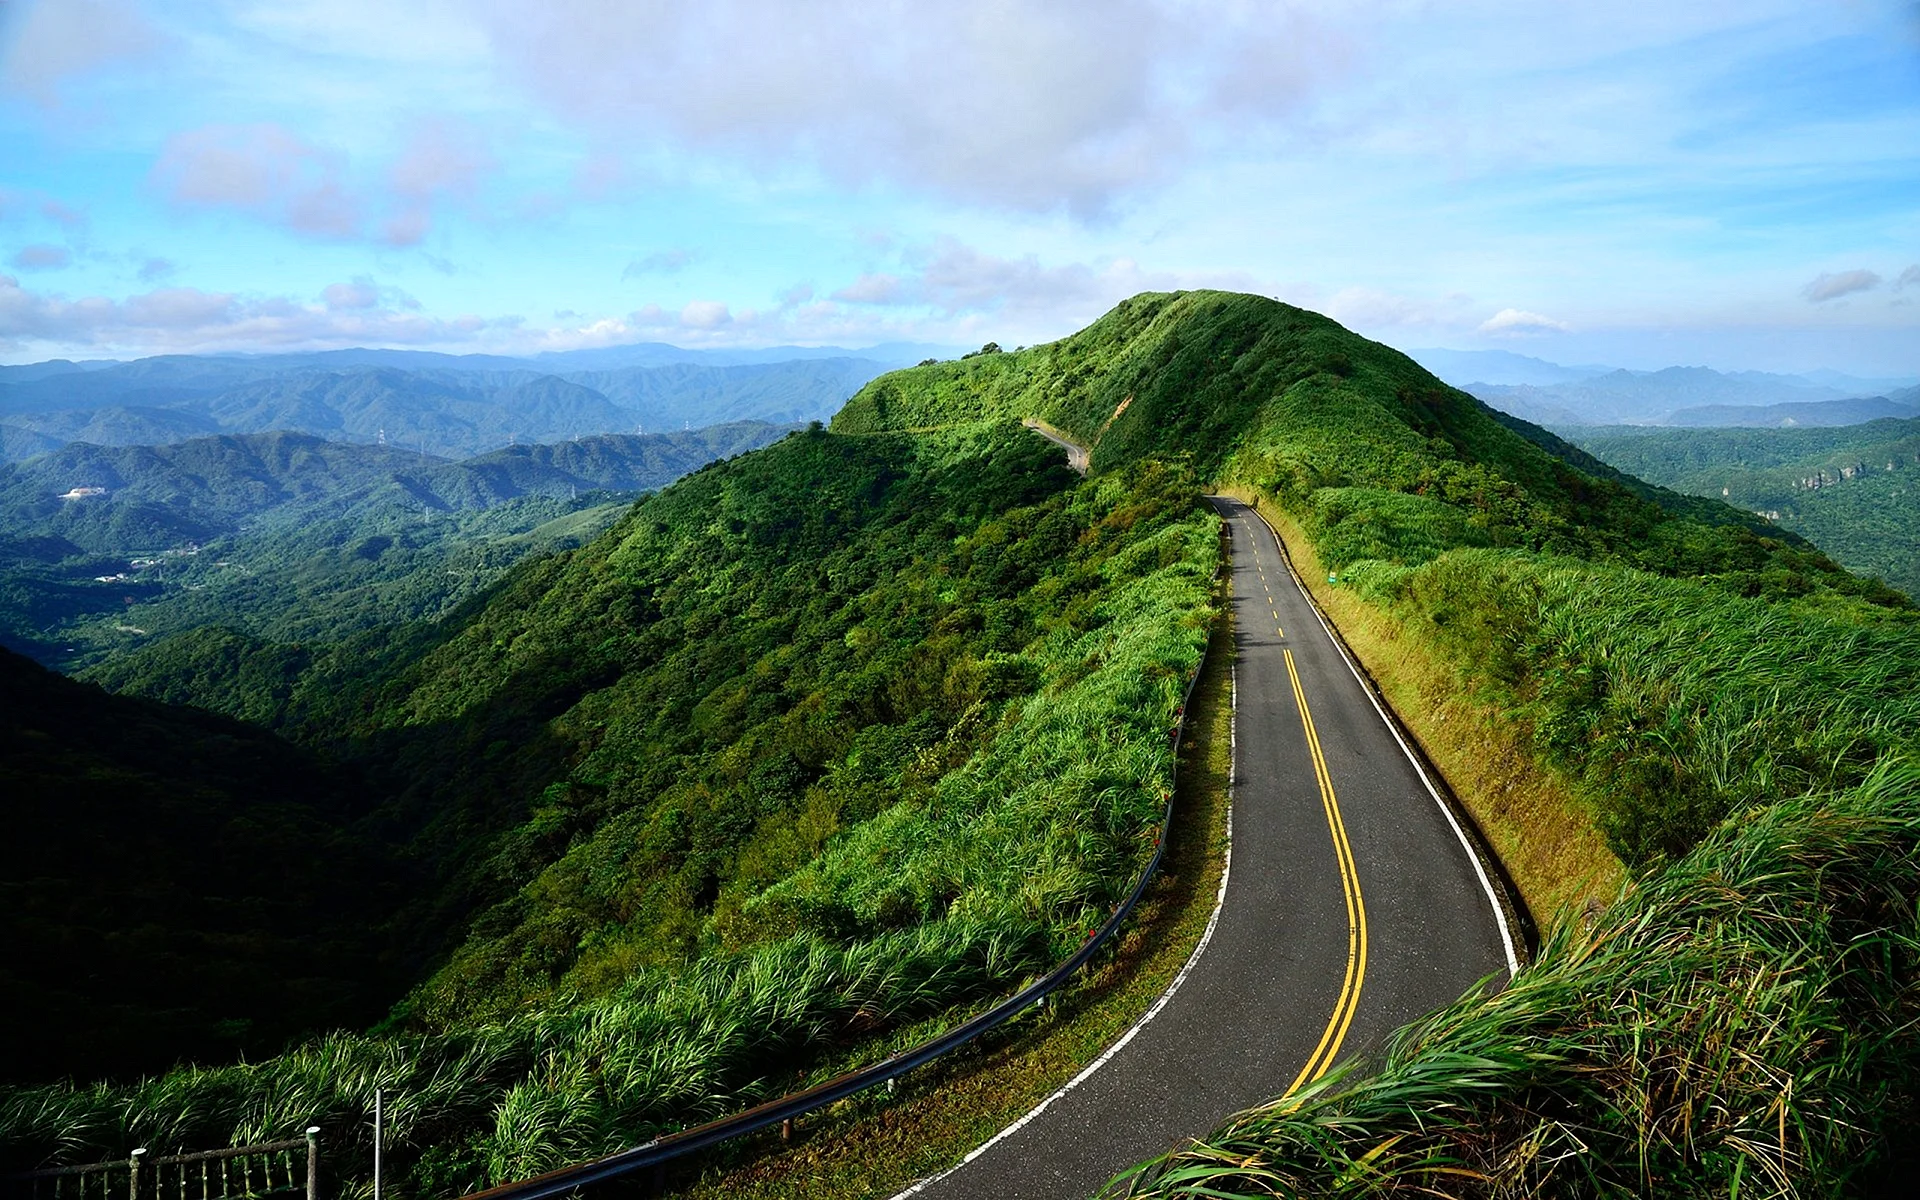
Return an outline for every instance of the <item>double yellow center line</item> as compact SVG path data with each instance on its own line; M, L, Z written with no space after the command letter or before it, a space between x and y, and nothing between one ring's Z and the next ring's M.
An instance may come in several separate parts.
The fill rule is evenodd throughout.
M1289 1092L1324 1075L1332 1066L1352 1022L1364 980L1368 946L1366 915L1355 863L1312 716L1291 649L1285 649L1284 656L1333 841L1343 886L1349 925L1348 964L1339 997L1318 1045L1289 1088Z

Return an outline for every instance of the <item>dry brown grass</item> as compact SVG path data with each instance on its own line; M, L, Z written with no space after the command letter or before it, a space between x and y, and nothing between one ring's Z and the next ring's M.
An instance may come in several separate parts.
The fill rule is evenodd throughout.
M1561 913L1586 911L1613 898L1626 870L1605 843L1585 806L1574 796L1563 778L1531 756L1527 733L1496 709L1472 702L1458 672L1431 647L1420 643L1390 614L1348 590L1325 584L1327 573L1298 523L1271 501L1242 488L1222 489L1223 493L1255 506L1284 540L1311 593L1484 834L1543 930Z

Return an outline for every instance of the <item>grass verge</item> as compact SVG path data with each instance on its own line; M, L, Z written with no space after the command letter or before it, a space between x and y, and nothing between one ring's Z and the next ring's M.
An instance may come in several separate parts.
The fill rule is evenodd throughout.
M1228 606L1222 603L1182 740L1173 827L1161 872L1139 907L1135 926L1076 983L995 1033L900 1082L893 1097L878 1091L850 1099L798 1122L789 1142L774 1132L744 1139L669 1177L669 1193L695 1200L781 1200L799 1197L887 1197L916 1180L949 1167L1070 1079L1128 1029L1164 991L1190 955L1213 912L1226 852L1230 765L1232 635ZM935 1030L902 1031L902 1047ZM815 1074L824 1078L854 1063L830 1063Z
M1191 1198L1330 1196L1458 1200L1529 1197L1798 1198L1896 1195L1897 1173L1911 1168L1913 1098L1920 1071L1914 1028L1920 924L1911 898L1920 891L1920 769L1889 758L1854 788L1779 800L1722 823L1687 857L1644 876L1592 922L1563 922L1550 931L1535 963L1496 998L1465 997L1401 1030L1371 1075L1342 1074L1232 1118L1207 1136L1143 1167L1107 1196Z
M1268 498L1245 488L1222 488L1222 492L1256 507L1281 536L1312 594L1485 835L1544 932L1563 912L1593 912L1615 896L1626 874L1585 807L1562 780L1528 751L1530 732L1492 707L1474 703L1457 673L1434 648L1421 644L1389 613L1345 589L1325 584L1327 573L1300 524Z

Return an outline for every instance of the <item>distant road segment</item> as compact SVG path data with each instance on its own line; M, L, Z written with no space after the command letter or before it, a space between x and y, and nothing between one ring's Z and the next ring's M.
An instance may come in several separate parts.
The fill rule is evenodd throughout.
M1514 944L1491 882L1462 832L1295 579L1273 531L1246 505L1224 498L1214 500L1230 527L1236 655L1232 843L1220 910L1200 953L1159 1006L1115 1050L956 1168L902 1193L937 1200L1059 1200L1090 1195L1120 1171L1319 1075L1349 1056L1379 1048L1392 1029L1457 997L1489 975L1503 983L1517 967Z

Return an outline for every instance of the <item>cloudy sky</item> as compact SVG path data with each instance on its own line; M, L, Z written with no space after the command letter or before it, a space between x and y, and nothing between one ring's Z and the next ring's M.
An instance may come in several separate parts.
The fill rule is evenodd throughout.
M972 0L958 5L881 0L423 0L0 0L0 361L366 344L516 353L647 340L702 345L1036 342L1064 335L1136 290L1216 286L1274 294L1401 347L1503 348L1563 362L1920 374L1920 4L1912 0Z

